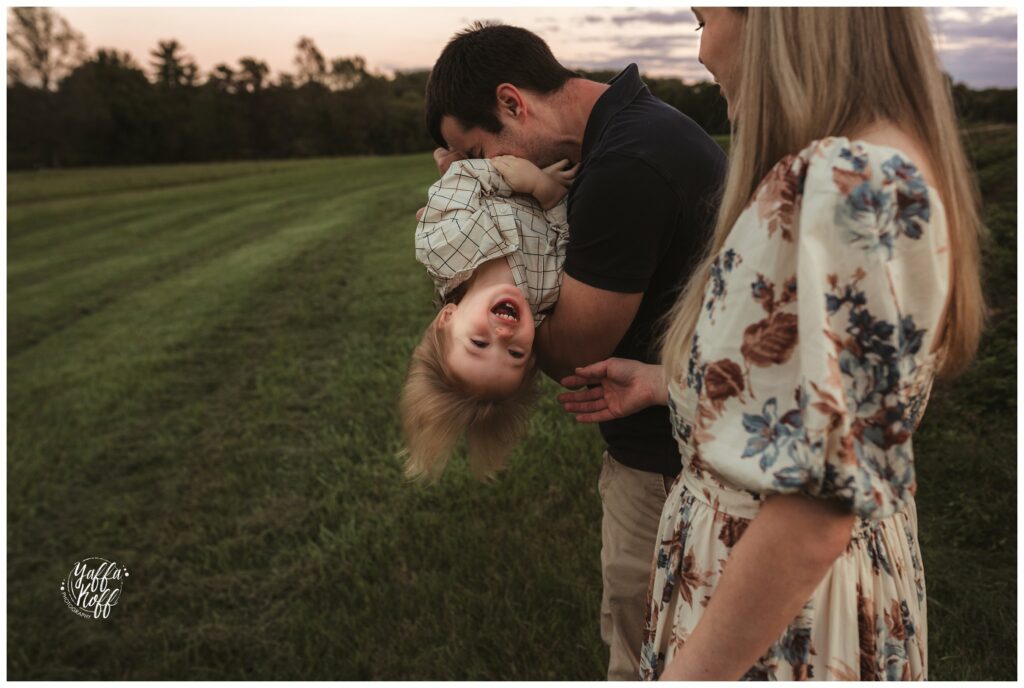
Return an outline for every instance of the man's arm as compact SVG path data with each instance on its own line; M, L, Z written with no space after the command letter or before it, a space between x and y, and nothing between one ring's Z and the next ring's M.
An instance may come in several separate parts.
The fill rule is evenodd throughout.
M575 183L569 211L569 240L558 303L537 331L535 347L541 369L556 381L572 373L576 367L587 365L611 356L634 320L652 276L676 231L680 210L679 199L674 189L643 160L635 156L611 153L587 162Z
M559 300L554 312L545 319L535 335L535 345L541 370L556 381L573 373L576 368L610 357L632 322L642 300L643 293L623 293L592 287L565 274L560 289Z

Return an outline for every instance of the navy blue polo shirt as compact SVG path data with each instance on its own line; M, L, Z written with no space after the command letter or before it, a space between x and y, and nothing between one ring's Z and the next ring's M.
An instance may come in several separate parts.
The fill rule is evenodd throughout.
M564 271L578 281L608 291L644 294L636 316L612 355L652 363L659 362L658 339L665 325L663 321L709 241L727 161L722 150L696 122L654 96L642 81L636 64L631 64L609 82L609 87L596 101L585 128L580 169L566 199L570 234ZM655 406L628 417L599 424L610 454L618 461L633 468L675 476L681 470L680 456L672 435L667 407Z

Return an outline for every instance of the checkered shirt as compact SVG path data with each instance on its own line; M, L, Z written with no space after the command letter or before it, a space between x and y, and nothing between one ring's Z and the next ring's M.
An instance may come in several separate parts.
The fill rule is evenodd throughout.
M515 281L530 305L537 326L553 308L558 297L569 234L565 198L545 212L532 196L516 193L488 159L471 159L453 162L445 175L429 188L426 209L417 225L415 237L415 256L426 268L443 298L467 280L480 264L498 257L506 257Z

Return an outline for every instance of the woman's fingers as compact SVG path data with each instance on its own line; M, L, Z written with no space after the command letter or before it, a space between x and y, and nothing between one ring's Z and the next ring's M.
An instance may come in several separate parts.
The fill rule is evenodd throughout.
M592 379L596 381L606 377L609 363L612 359L606 359L584 367L578 367L574 370L576 375L585 378Z
M607 409L607 402L603 398L592 401L576 402L562 402L564 410L570 413L590 413L599 412Z
M600 386L578 391L566 392L562 393L557 396L558 401L562 403L569 402L575 402L590 401L604 397L604 390Z
M571 389L594 384L600 384L600 379L591 378L578 375L572 375L564 377L560 380L560 384L564 387Z
M605 410L597 413L587 413L577 414L575 417L578 422L586 423L603 422L614 420L614 417L609 410Z

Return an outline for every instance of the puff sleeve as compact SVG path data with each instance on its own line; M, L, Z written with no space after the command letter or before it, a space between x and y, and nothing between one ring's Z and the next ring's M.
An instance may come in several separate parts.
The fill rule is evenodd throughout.
M856 146L844 138L826 141L811 155L796 212L796 364L798 371L794 409L779 421L792 432L789 464L781 461L771 477L776 491L800 491L813 496L837 499L863 519L878 520L903 509L916 487L911 437L923 411L933 379L934 358L929 352L948 291L946 228L941 207L915 166L895 149ZM760 420L751 415L743 419L748 431ZM759 448L748 442L747 452Z

